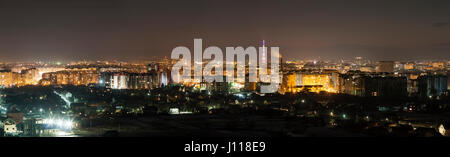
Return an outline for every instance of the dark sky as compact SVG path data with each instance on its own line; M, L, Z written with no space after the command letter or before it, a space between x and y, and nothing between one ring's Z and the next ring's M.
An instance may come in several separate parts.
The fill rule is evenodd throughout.
M280 46L280 50L284 58L312 59L310 58L336 59L362 56L377 60L442 59L450 59L450 0L374 0L370 0L290 1L277 1L191 0L167 0L159 1L143 0L139 1L129 0L21 0L0 0L0 61L73 60L96 60L101 59L142 60L155 56L170 56L172 49L178 46L193 47L193 38L202 38L204 46L218 46L225 50L224 46L258 46L263 39L271 46Z

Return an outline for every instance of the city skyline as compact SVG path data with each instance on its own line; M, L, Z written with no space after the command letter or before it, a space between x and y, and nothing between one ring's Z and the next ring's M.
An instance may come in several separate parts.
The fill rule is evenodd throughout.
M57 1L49 0L37 2L31 1L11 1L1 0L0 18L4 20L0 24L0 60L5 62L26 61L59 61L66 62L74 60L122 60L126 61L151 59L153 57L169 56L173 48L183 45L193 45L193 38L204 38L204 47L217 46L223 48L229 46L257 46L264 39L268 46L279 46L283 58L298 59L349 59L358 56L373 60L448 60L450 56L450 20L446 17L450 16L450 10L446 9L450 2L446 1L367 1L363 2L351 1L344 3L329 1L311 2L307 1L291 2L283 1L279 2L261 1L257 3L236 1L224 2L191 1L187 2L179 1L99 1Z
M286 154L299 156L306 154L337 156L342 152L346 155L364 155L354 150L370 153L391 154L393 150L403 155L420 151L428 154L446 149L450 136L450 0L240 0L0 0L0 139L6 153L21 155L55 154L54 151L89 153L110 154L126 156L164 154L171 156L178 152L183 156L246 155L250 154L278 156ZM433 149L424 149L425 144Z

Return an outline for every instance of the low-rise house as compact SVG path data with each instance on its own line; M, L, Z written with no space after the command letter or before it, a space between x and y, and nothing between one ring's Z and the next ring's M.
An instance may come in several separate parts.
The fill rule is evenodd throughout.
M8 119L4 120L3 124L3 128L4 136L18 136L19 132L19 130L17 128L16 122L12 119L10 118L6 118Z
M445 122L441 124L438 128L439 133L443 136L450 136L450 124L449 122Z

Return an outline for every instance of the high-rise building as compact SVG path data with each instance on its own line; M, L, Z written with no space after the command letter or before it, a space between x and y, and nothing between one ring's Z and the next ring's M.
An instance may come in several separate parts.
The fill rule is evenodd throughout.
M358 57L360 56L356 57L355 56L355 61L356 65L361 66L362 66L363 62L362 57Z
M13 72L12 72L9 70L1 70L0 73L0 86L5 87L10 87L14 85L13 82L14 84Z
M419 75L418 74L410 73L411 74L406 74L407 80L407 87L408 95L410 96L414 96L419 93L419 89L418 80L417 80Z
M100 77L99 86L114 89L151 89L155 88L160 87L159 82L159 81L157 73L139 73L117 72L103 72L105 73L101 73Z
M363 76L361 72L350 71L340 76L341 77L340 81L340 93L341 93L358 96L364 96L364 83Z
M450 72L447 72L447 90L450 90Z
M124 73L116 73L112 75L111 82L111 87L109 88L114 89L127 89L128 87L128 76Z
M262 63L263 63L267 64L267 53L265 45L265 40L263 40L262 43L263 51L261 55L261 59Z
M363 81L364 81L365 96L373 96L392 97L404 97L408 95L407 90L407 78L405 77L380 76L365 76Z
M155 84L154 81L153 83L154 79L152 79L152 75L149 73L130 73L129 75L128 88L131 89L150 89L155 88Z
M89 70L66 70L62 71L45 73L42 76L42 80L40 81L42 85L73 85L77 86L81 85L98 84L99 82L99 75L97 71Z
M420 76L418 79L419 84L419 88L420 96L425 97L433 97L441 95L446 93L448 88L447 82L448 80L447 76L443 75L426 75L424 76Z
M35 68L31 68L29 69L23 70L22 69L21 74L24 80L23 81L24 85L34 85L38 83L40 78L40 76L39 71Z
M403 97L408 95L407 88L407 78L402 76L403 77L396 77L383 74L366 73L358 71L349 71L348 73L341 75L341 83L340 92L343 93L358 96L371 96L394 97Z

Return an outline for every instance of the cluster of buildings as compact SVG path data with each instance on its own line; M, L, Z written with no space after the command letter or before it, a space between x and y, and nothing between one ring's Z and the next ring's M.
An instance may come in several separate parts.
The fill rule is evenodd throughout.
M429 62L407 62L385 61L374 62L365 60L360 56L351 61L337 61L333 62L321 61L288 61L281 64L279 73L278 92L282 94L292 94L304 92L323 93L335 93L366 97L411 97L416 96L426 98L440 99L442 95L448 95L450 78L448 73L450 63L441 61ZM175 61L164 60L148 63L135 64L129 63L87 62L58 66L30 66L26 68L3 68L0 72L0 85L5 88L18 87L29 85L44 86L65 86L63 85L98 87L101 91L105 88L109 89L124 90L123 94L132 93L137 91L127 89L149 90L174 84L171 74L171 67ZM51 136L55 134L66 134L75 123L67 119L52 119L48 117L30 118L31 111L27 111L24 119L23 113L7 111L6 117L0 117L0 129L3 135L10 136L15 136L19 134L23 136ZM255 101L256 100L244 100L246 96L259 92L262 85L267 85L262 81L250 83L249 79L252 73L246 65L244 68L245 78L231 82L225 81L231 73L225 71L222 75L224 82L208 82L203 79L196 80L189 82L181 82L180 93L185 93L185 89L190 89L194 92L210 93L224 93L233 94L242 98L231 101L235 104L243 104ZM100 109L98 101L88 105L78 100L69 93L61 94L53 91L65 101L69 102L71 114L77 113L104 112L105 108ZM173 95L168 94L156 94L155 99L165 105L182 99L182 95ZM142 112L144 104L136 103L134 107L136 111L131 111L131 107L124 109L121 103L116 103L114 112ZM169 108L170 113L181 114L181 108ZM233 73L237 74L239 67L235 67ZM202 75L213 76L214 72ZM190 101L191 97L185 97L186 101ZM343 114L344 119L351 114ZM202 97L200 102L205 103ZM162 101L165 96L167 101ZM115 99L110 102L115 104ZM268 73L272 73L269 67ZM36 114L42 114L40 110Z
M98 82L99 73L97 71L93 70L66 70L62 71L59 71L55 72L45 73L42 75L42 79L40 80L40 84L45 86L48 85L76 85L74 86L82 85L97 84Z
M0 86L2 87L9 88L7 87L19 86L17 87L28 85L37 85L39 81L39 74L37 69L33 68L31 69L22 70L21 72L14 72L10 70L0 70Z
M347 61L342 63L334 62L318 62L314 61L308 62L291 62L282 63L280 74L280 79L278 92L284 94L288 93L309 92L313 92L318 93L322 92L331 93L338 93L364 97L366 96L399 97L416 96L423 97L438 98L443 95L447 95L450 88L449 83L450 82L448 70L450 64L441 61L435 62L423 62L418 63L412 62L403 62L386 61L372 62L364 61L361 57L357 57L354 61ZM208 83L203 81L184 83L185 86L191 86L199 90L226 92L235 91L244 92L242 91L258 92L263 82L248 82L249 71L246 71L246 76L245 81L236 81L231 83L223 82L218 82ZM226 76L224 73L224 81Z
M285 63L285 71L283 71L283 79L281 91L293 93L306 90L313 92L318 92L322 91L332 93L341 93L358 96L393 96L391 97L404 96L437 97L448 94L450 87L448 73L450 68L448 63L443 61L429 62L405 62L383 61L376 62L364 61L361 57L357 57L354 61L338 62L318 62L314 61L308 62L291 62Z
M374 62L369 60L365 60L361 57L357 57L353 60L329 61L291 61L283 62L280 69L279 93L295 93L304 91L313 92L341 93L358 96L408 96L437 97L447 93L450 87L448 73L449 65L448 61L411 62L383 61ZM0 85L4 87L18 87L26 85L64 85L87 86L91 85L114 89L152 89L172 84L171 67L175 61L165 60L142 64L107 62L72 63L63 67L36 67L26 69L22 68L14 71L6 69L0 71ZM224 82L215 82L209 83L203 80L196 80L189 82L182 82L183 86L192 87L197 90L201 90L221 92L240 91L258 91L263 82L248 82L250 72L246 65L245 80L239 80L230 83ZM231 73L224 72L223 79ZM239 71L236 66L235 75Z
M161 63L154 63L145 65L141 64L134 64L120 63L120 64L104 62L99 63L95 62L91 63L84 62L80 63L76 62L65 66L52 66L42 67L38 65L35 67L27 69L21 68L22 70L18 72L10 69L18 69L14 66L9 68L3 68L0 72L0 86L7 88L14 87L19 87L29 85L39 85L43 86L58 85L89 86L91 85L115 89L151 89L169 84L170 78L170 72L167 68L167 64Z

